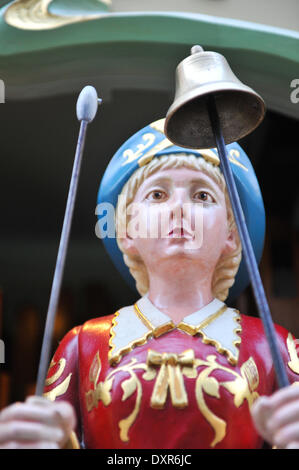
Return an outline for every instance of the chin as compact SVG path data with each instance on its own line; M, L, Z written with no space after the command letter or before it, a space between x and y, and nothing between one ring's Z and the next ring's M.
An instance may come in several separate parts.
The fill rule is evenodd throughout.
M161 253L161 258L177 257L181 258L190 259L196 259L196 258L200 259L202 256L200 247L195 247L191 245L189 241L179 241L181 242L170 245L165 249Z

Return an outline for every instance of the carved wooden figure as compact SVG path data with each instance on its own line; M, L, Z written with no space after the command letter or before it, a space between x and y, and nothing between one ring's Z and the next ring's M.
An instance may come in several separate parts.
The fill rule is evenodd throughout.
M116 235L104 238L105 245L114 262L129 283L135 282L140 296L134 305L122 307L114 314L90 320L72 329L61 342L51 362L46 383L45 397L53 402L32 397L25 404L13 405L0 414L0 447L26 447L145 448L207 448L261 448L264 439L280 448L299 447L299 387L291 386L277 392L272 360L260 320L243 314L225 304L228 295L237 296L248 282L245 270L241 267L241 246L215 149L195 151L174 146L164 137L162 119L139 131L120 148L108 166L99 191L99 204L105 203L106 216L99 206L99 233L111 232L107 208L115 209ZM257 257L261 255L264 232L264 210L256 177L248 159L239 144L227 145L234 174L237 181L246 219ZM282 327L276 326L278 341L291 384L299 380L299 362L293 336Z

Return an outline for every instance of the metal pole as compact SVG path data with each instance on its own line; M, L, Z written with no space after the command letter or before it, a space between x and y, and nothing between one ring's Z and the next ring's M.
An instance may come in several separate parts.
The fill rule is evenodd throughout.
M99 101L94 87L87 86L81 91L77 104L77 118L81 121L75 156L64 219L57 258L51 291L44 333L40 360L37 379L36 396L42 396L46 377L50 359L52 335L60 293L69 239L78 185L83 152L87 128L88 123L94 118Z
M281 356L276 337L276 334L271 315L258 268L254 252L249 235L235 182L229 162L224 141L215 100L215 96L208 96L208 109L212 127L214 133L222 170L226 183L236 223L241 241L246 264L253 290L260 317L262 321L266 337L268 342L274 365L274 367L280 389L290 384L289 383L284 363Z

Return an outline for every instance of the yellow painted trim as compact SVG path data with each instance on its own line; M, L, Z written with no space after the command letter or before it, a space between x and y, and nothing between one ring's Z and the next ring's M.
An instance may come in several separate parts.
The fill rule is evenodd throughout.
M238 361L239 351L236 355L232 354L229 350L222 346L220 342L207 336L201 329L205 327L223 314L227 310L227 306L222 307L216 312L210 316L198 325L194 327L184 322L180 322L177 326L171 321L170 322L155 328L147 318L141 311L136 303L134 306L134 312L143 323L149 330L143 336L132 341L127 345L119 350L117 354L113 354L115 347L113 343L113 339L115 336L114 328L117 324L117 317L120 312L116 312L115 316L112 321L112 325L110 332L111 337L109 341L110 350L108 354L109 363L113 365L117 364L125 354L129 353L136 347L144 344L152 337L156 338L176 328L184 332L193 336L197 334L200 335L204 344L210 344L214 346L219 353L225 355L228 361L232 365L236 365ZM240 313L235 309L233 310L237 313L233 320L239 324L241 319ZM242 330L241 326L239 325L232 332L237 336ZM233 341L234 347L239 347L241 342L241 337Z
M147 328L153 331L154 331L155 328L154 327L151 323L140 310L136 302L134 305L134 312L137 316Z
M65 449L80 449L80 445L76 434L74 431L72 431L66 444L64 448Z

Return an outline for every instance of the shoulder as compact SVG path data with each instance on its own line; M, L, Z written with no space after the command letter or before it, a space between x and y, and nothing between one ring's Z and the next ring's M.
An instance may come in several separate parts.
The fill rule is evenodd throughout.
M75 326L69 331L68 331L59 343L54 356L54 359L62 354L73 355L77 347L78 340L78 336L81 328L81 326Z
M270 354L270 350L267 343L268 343L264 329L263 324L260 318L250 316L241 314L241 329L242 341L248 342L248 343L256 345L257 351L262 352L260 353ZM276 339L278 347L285 361L289 360L290 348L290 344L294 342L293 335L285 328L279 325L274 323L274 328L276 335Z
M112 322L113 319L117 312L112 314L91 319L87 321L81 326L80 330L80 334L85 333L98 333L101 331L105 331L106 329L110 329Z
M100 333L104 334L105 332L110 331L111 327L119 324L120 322L125 329L129 329L131 325L132 319L135 320L136 318L134 311L134 305L128 305L130 306L125 306L117 310L112 314L105 316L95 318L91 319L86 322L81 326L80 335L85 334L97 335Z
M97 336L102 335L109 332L111 327L113 318L115 314L110 315L91 319L80 325L76 326L67 332L60 342L56 350L54 358L55 359L61 355L66 356L73 356L73 357L77 355L78 344L82 337L93 336Z
M246 315L242 314L240 314L241 318L241 323L244 329L245 330L251 333L251 335L255 335L256 334L265 336L264 328L262 320L260 318ZM285 328L275 323L274 322L274 327L277 337L281 340L286 340L287 336L289 335L289 331Z
M93 318L88 320L81 325L76 326L67 332L60 342L57 351L67 348L75 348L82 338L91 337L97 336L97 337L109 334L111 328L117 321L120 317L121 312L121 318L127 318L126 312L127 313L132 310L132 306L128 306L120 309L109 315Z

